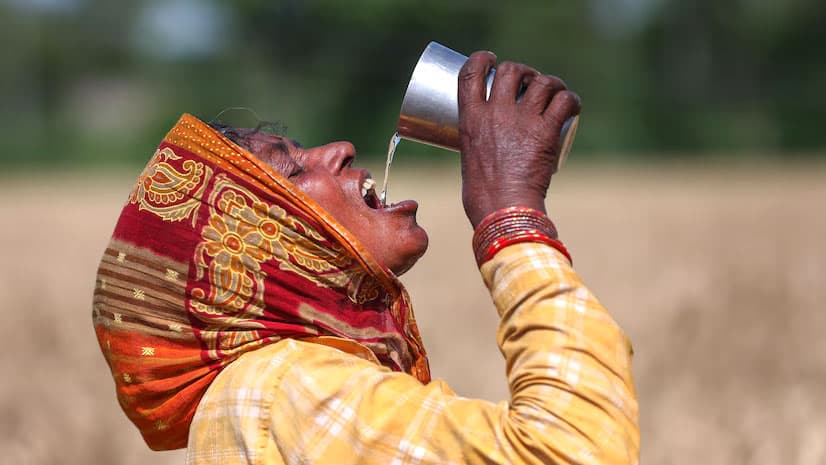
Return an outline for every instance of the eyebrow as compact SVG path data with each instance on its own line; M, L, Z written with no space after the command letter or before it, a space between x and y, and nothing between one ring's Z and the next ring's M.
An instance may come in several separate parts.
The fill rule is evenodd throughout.
M291 139L284 138L276 142L272 142L267 145L272 149L276 149L280 151L285 154L289 154L289 149L287 145L284 140L288 141L297 148L303 148L303 145L299 142L295 140Z
M269 143L268 146L271 151L273 150L277 150L283 154L288 155L289 155L289 149L287 145L284 141L279 140L279 141Z

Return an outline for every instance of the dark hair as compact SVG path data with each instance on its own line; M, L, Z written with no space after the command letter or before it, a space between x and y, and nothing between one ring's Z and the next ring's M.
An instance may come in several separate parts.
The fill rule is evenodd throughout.
M247 130L243 135L240 130L219 121L213 121L208 123L211 127L232 141L248 150L251 150L246 141L247 137L251 134Z
M253 135L259 133L273 134L283 136L286 132L287 127L282 122L272 122L264 121L259 123L256 127L251 129L240 128L236 128L220 121L212 121L207 124L232 141L247 150L252 150L246 139Z

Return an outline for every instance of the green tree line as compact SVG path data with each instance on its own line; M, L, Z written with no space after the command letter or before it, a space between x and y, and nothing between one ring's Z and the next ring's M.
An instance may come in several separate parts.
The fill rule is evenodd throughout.
M670 157L702 154L728 156L757 153L770 157L823 155L826 141L821 129L826 113L826 59L822 49L826 39L826 3L800 0L773 2L738 0L641 0L525 1L521 2L406 0L207 1L5 0L0 5L0 36L5 44L0 63L0 157L6 166L141 163L180 114L187 111L209 120L226 107L251 107L262 119L282 122L289 136L307 145L342 139L352 140L363 154L381 156L393 128L412 67L425 45L433 39L467 54L478 49L494 50L499 58L526 62L545 72L558 74L583 98L584 112L576 147L577 157L604 156ZM422 154L435 154L438 150L421 147Z

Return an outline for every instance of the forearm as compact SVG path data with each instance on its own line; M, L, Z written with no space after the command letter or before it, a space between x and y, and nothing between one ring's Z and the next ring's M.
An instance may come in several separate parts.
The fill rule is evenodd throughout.
M511 396L510 426L538 437L532 438L519 437L519 442L529 441L530 446L548 459L567 463L632 464L638 460L639 440L637 404L630 369L631 349L626 337L607 312L582 283L564 256L552 248L541 244L525 243L507 247L482 266L481 270L501 317L497 340L506 359Z

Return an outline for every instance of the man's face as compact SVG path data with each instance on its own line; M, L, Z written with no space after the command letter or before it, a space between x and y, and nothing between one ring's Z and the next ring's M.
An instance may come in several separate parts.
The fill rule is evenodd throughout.
M386 207L382 206L374 189L369 188L366 196L362 194L364 187L371 186L369 171L350 167L355 157L355 149L350 142L336 142L313 148L306 149L286 138L254 132L245 139L251 151L308 195L360 240L370 253L382 264L398 275L408 270L426 251L428 243L427 233L416 222L417 203L411 200L405 201Z

